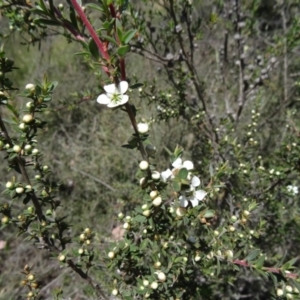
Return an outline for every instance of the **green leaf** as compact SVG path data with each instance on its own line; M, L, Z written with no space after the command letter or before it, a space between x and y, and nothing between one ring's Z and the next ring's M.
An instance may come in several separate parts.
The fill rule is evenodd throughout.
M98 60L99 58L99 53L98 48L95 42L91 37L88 43L89 48L90 52L95 59Z
M122 57L126 55L125 54L130 50L130 48L127 44L126 46L120 46L117 51L117 54Z
M45 12L47 12L47 15L49 13L47 8L43 0L40 0L40 5L41 9Z
M178 182L174 181L173 184L172 184L175 191L178 192L181 190L181 184Z
M215 211L213 210L209 210L205 211L205 212L203 216L205 218L211 218L215 216Z
M188 174L188 170L186 168L182 168L182 170L181 168L178 174L178 177L182 180L188 179L187 178Z
M61 26L61 23L58 21L51 20L47 19L36 19L35 22L37 24L41 24L53 26Z
M265 259L265 255L260 256L259 258L255 263L255 267L259 269L261 269L263 266Z
M128 44L134 36L136 34L136 30L132 29L128 31L128 33L127 31L123 37L122 43L124 44Z
M93 3L88 3L90 4L86 4L85 6L99 11L101 12L105 12L104 11L102 7L97 5Z
M253 260L258 256L261 251L258 249L256 249L250 253L245 259L247 262L251 262Z
M78 30L78 25L76 16L74 8L71 6L70 7L70 19L72 24L75 28L76 29Z
M130 86L130 89L136 89L145 85L141 83L135 83L137 84L132 84L134 85Z
M117 45L117 43L114 38L110 37L111 36L103 35L101 33L101 38L110 42L113 44Z

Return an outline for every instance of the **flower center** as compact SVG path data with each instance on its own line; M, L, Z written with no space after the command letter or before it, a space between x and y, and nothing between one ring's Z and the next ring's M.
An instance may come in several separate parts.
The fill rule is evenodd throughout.
M116 103L120 102L121 98L121 95L118 93L114 93L116 94L113 94L111 99L112 101L112 102Z

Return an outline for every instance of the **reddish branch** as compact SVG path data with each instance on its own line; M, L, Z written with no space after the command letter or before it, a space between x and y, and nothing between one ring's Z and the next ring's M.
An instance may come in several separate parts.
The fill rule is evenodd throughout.
M277 274L281 274L283 273L281 269L280 268L270 267L263 267L262 269L268 272ZM234 264L250 268L250 267L254 267L245 260L239 260L237 259L233 261ZM284 275L288 278L294 279L298 278L298 274L294 273L285 273Z

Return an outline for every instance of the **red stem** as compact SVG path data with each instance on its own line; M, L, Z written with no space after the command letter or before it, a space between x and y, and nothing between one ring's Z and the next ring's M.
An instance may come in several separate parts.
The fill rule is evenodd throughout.
M99 38L96 32L89 21L81 7L78 3L77 0L71 0L71 4L72 3L74 8L80 17L82 21L85 25L89 32L91 36L95 42L103 58L108 61L110 60L110 57L106 49L106 48Z

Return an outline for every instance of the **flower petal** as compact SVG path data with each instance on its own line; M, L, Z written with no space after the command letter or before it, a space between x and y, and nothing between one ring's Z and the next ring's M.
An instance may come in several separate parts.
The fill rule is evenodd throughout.
M201 190L197 190L196 192L195 190L195 198L196 198L200 201L202 201L205 197L207 194L205 191Z
M184 161L182 166L188 170L190 170L194 169L194 165L193 162L186 160L188 161Z
M173 174L171 170L170 169L166 169L168 170L161 172L161 177L164 182L166 182L172 175Z
M193 207L197 206L199 204L199 200L195 197L193 198L191 198L190 201Z
M177 158L172 164L173 167L177 169L183 168L182 167L182 159L181 158Z
M193 176L192 180L191 181L191 186L194 188L199 186L200 184L200 180L197 176Z
M186 197L182 195L182 196L179 197L180 205L182 207L187 207L188 205L188 199Z
M106 94L102 94L98 96L97 101L99 104L103 104L106 105L110 103L111 101L111 100Z
M118 86L118 91L119 89L120 94L125 94L128 89L128 82L126 81L121 81Z
M105 89L106 93L110 94L114 94L118 92L118 90L115 84L111 84L104 86L104 91Z

